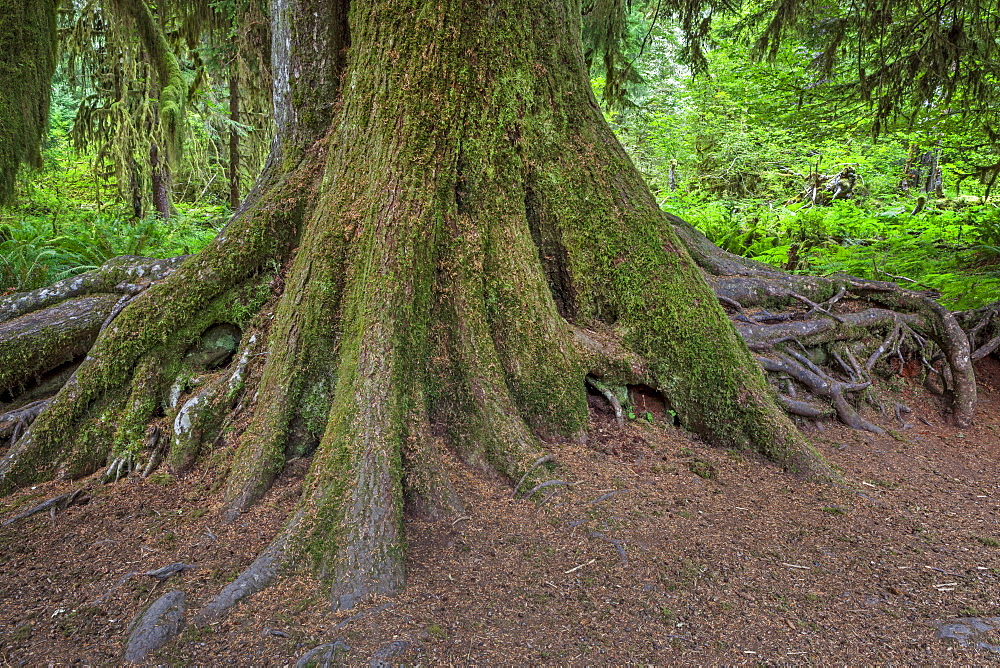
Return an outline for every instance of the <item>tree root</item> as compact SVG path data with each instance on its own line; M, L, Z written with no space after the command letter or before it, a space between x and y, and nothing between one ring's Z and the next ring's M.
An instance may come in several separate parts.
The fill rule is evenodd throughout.
M623 409L620 402L614 392L594 378L588 374L585 379L587 385L591 387L605 397L614 410L617 424L620 426L624 426L624 416Z
M971 356L973 360L979 360L996 351L1000 346L1000 302L995 302L981 308L955 313L955 317L968 335L972 352Z
M193 621L195 626L200 627L216 622L223 617L241 600L264 589L273 582L290 559L289 538L292 529L298 522L301 515L297 515L289 523L288 527L256 558L254 562L241 573L217 595L196 615Z
M24 405L16 409L0 415L0 439L9 439L9 443L13 445L25 430L48 405L49 399L40 399Z
M927 373L940 375L951 399L952 419L959 428L971 424L976 400L976 385L972 362L1000 349L1000 302L967 312L951 313L927 294L911 291L893 283L840 275L829 277L798 276L722 251L686 222L670 216L676 230L702 268L719 301L730 310L734 326L778 385L791 390L795 384L824 400L848 426L873 432L882 430L858 415L845 396L868 386L879 362L894 359L897 373L913 358ZM820 420L830 411L786 393L778 401L792 414ZM805 359L816 352L831 369L823 370ZM945 366L939 371L933 364L942 359ZM807 311L796 309L798 304L806 305ZM843 381L834 378L835 373L848 379ZM766 309L781 309L777 314Z
M65 279L46 287L5 297L0 297L0 323L47 308L69 299L96 294L116 294L133 295L151 284L166 277L190 256L181 256L160 260L131 256L120 256L109 260L96 270Z
M804 385L817 396L829 399L841 420L853 428L879 434L885 431L861 417L846 400L845 394L866 389L872 383L848 383L837 381L807 361L804 356L794 355L789 350L789 354L782 354L776 359L756 357L766 371L785 374ZM797 402L797 405L802 406L804 402ZM811 415L808 417L818 417L818 415Z
M60 495L47 500L35 506L30 509L4 521L2 525L8 526L22 520L44 511L48 510L53 520L57 511L61 511L73 505L84 505L90 501L90 496L85 492L86 488L80 488L72 492Z
M608 537L602 533L598 532L591 532L589 537L600 539L612 545L617 552L621 560L621 565L624 567L628 566L628 558L622 541L618 539L613 539Z
M149 456L141 474L141 478L146 478L153 473L161 463L169 442L164 436L162 429L157 425L153 425L149 430L145 444L145 450L149 452Z
M523 498L529 498L539 491L546 488L556 486L571 486L573 483L561 480L551 480L540 483L520 496Z
M549 455L545 455L537 459L525 472L514 487L513 490L513 495L516 499L521 486L528 477L534 471L540 466L546 463L554 461L554 456L550 454Z
M131 473L135 468L135 459L130 455L126 455L114 459L101 477L101 482L106 484L115 482Z

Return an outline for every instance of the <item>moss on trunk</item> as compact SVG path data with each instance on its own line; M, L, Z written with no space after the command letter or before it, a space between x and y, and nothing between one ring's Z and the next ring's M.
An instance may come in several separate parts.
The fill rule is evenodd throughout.
M7 202L12 196L15 177L22 164L37 165L39 158L39 144L47 128L51 77L55 69L56 51L56 13L58 4L57 0L11 0L0 5L0 53L4 54L0 62L0 204Z

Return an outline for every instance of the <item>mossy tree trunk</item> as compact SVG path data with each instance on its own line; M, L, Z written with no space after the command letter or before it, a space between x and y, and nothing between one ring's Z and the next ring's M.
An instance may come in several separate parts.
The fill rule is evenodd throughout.
M47 127L50 85L56 62L56 26L57 0L8 0L0 10L0 64L0 203L6 203L12 196L15 175L22 163L36 165L39 161L39 143Z
M579 41L580 5L574 0L501 0L488 4L414 0L274 0L277 137L268 167L244 207L214 243L170 274L130 293L128 305L106 326L70 381L0 462L0 484L6 490L44 477L82 475L121 457L138 456L147 442L146 425L163 410L174 425L168 460L178 467L188 465L234 409L244 416L226 490L227 516L233 518L260 498L291 456L313 455L301 502L253 577L274 573L276 564L295 559L329 580L335 606L348 607L369 592L394 592L403 584L403 505L429 515L446 516L461 505L446 473L453 456L514 483L543 455L547 440L586 438L586 375L614 384L643 383L658 389L685 425L716 444L759 451L786 465L820 472L824 467L775 402L764 376L603 118L591 91ZM222 324L244 333L235 356L203 374L191 352ZM227 595L231 601L253 590L253 582L239 578Z

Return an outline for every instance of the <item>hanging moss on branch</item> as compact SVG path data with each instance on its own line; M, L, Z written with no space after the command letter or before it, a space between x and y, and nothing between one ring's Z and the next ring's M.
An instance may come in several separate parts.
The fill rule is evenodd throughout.
M184 134L185 107L187 96L187 88L177 58L166 39L162 27L144 0L111 0L111 5L115 9L114 16L121 20L126 20L136 31L147 58L156 73L158 81L158 112L161 134L164 142L167 164L176 168L183 146Z

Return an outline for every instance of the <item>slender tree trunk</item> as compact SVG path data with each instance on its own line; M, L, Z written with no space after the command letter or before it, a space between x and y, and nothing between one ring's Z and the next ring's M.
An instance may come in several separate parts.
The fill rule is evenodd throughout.
M129 188L133 217L137 221L142 219L144 214L143 209L144 198L138 172L138 166L133 158L129 157Z
M240 120L239 114L240 106L238 78L234 72L230 74L229 85L229 105L230 121L235 125L230 131L229 144L229 162L228 167L229 189L229 205L232 210L238 209L241 199L240 174L240 138L235 126Z
M170 167L161 157L157 146L154 142L150 148L150 177L152 189L152 204L157 216L164 220L169 220L172 214Z

